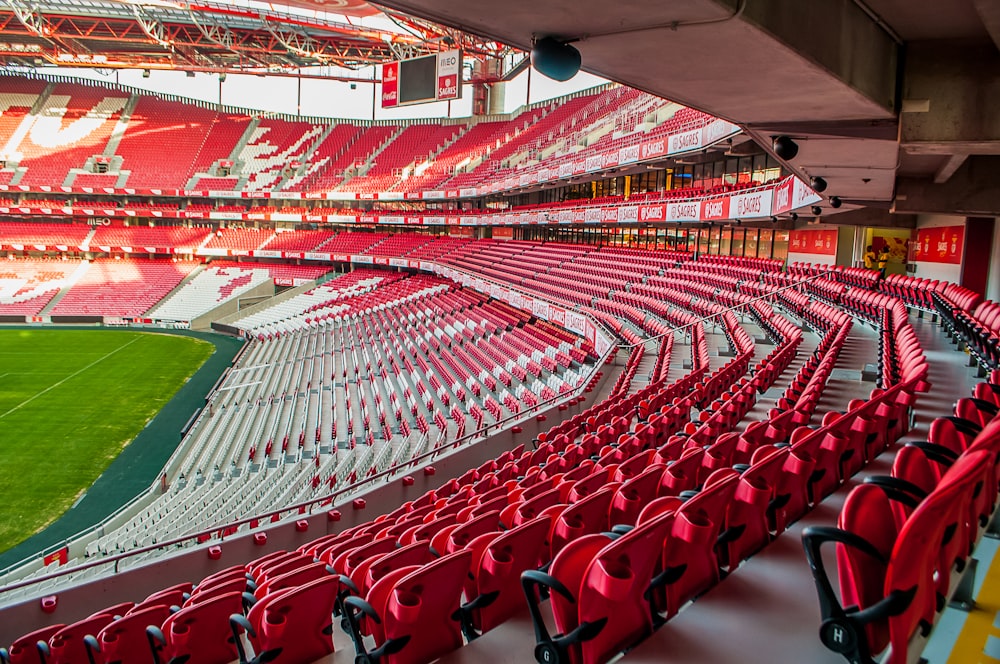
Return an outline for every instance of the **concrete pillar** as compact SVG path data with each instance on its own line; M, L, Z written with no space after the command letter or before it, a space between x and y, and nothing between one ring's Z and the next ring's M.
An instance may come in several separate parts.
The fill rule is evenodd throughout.
M997 233L995 227L993 239L991 246L989 272L987 280L986 297L991 300L997 301L1000 300L1000 234ZM995 223L1000 220L995 219Z
M506 83L502 81L492 83L488 85L488 114L493 115L499 115L504 113L505 103L505 99Z

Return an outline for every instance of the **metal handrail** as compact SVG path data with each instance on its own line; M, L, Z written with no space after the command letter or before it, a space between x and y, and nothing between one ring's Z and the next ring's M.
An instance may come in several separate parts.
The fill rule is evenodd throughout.
M500 431L508 424L526 420L538 412L582 393L590 383L589 379L567 394L560 394L540 402L518 413L496 421L450 442L446 446L433 448L405 462L368 476L364 479L325 495L268 512L221 524L209 528L154 544L72 566L53 573L16 582L0 587L0 596L8 592L97 567L114 563L116 573L120 561L142 554L197 540L207 535L212 536L222 530L234 527L238 528L253 521L264 521L281 514L305 509L312 513L312 508L317 505L332 504L336 498L355 492L366 486L374 486L378 480L396 475L407 469L419 467L422 461L432 459L445 452L467 446L471 441L490 432ZM118 514L117 512L101 523L64 541L52 550L68 545L72 540L92 532ZM602 366L619 347L612 343L596 364L594 368ZM8 573L24 565L26 560L4 569L0 574ZM220 535L219 541L224 541L225 537ZM594 322L600 324L596 319L590 318ZM602 332L607 330L601 324ZM132 502L139 499L138 495Z
M752 298L745 302L725 308L721 311L703 316L695 321L673 328L669 331L658 335L651 336L640 342L633 344L621 344L617 347L622 350L629 350L637 346L643 345L651 341L656 341L674 333L702 323L748 306L760 301L768 300L777 294L813 281L834 272L833 270L829 270L789 285L780 287L765 295Z
M318 504L331 504L338 497L357 491L366 486L373 486L378 480L396 475L406 469L418 467L423 460L435 458L448 448L433 448L405 462L369 476L362 480L323 496L258 515L217 525L210 528L145 547L88 562L50 574L0 587L0 594L103 565L114 563L116 573L120 561L142 554L213 535L222 530L272 518L283 513L305 509L310 511ZM670 331L649 337L635 344L620 343L611 345L601 357L596 366L601 366L611 354L623 350L629 350L751 305L771 298L775 295L832 274L835 270L828 270L736 305L728 307L721 311L703 316L693 322L673 327ZM469 442L494 430L499 431L507 424L528 419L533 414L565 399L567 395L561 394L541 402L515 415L509 416L474 431L447 444L453 450L466 446ZM541 295L452 266L435 263L439 268L444 267L480 280L500 286L524 295L537 298ZM120 509L99 524L64 541L60 546L65 546L72 540L94 531L119 514ZM606 334L613 338L618 337L597 318L588 317ZM569 393L575 396L586 388L588 380ZM7 573L24 564L24 561L1 571L0 575ZM573 305L572 310L581 313L581 305ZM146 494L142 494L131 501L130 505Z

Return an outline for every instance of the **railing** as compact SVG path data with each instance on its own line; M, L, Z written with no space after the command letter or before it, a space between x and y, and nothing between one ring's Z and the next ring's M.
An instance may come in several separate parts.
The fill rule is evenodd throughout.
M210 540L223 541L226 536L219 533L255 522L269 522L274 516L309 514L317 507L332 505L335 500L370 488L407 470L419 468L423 463L468 446L491 433L496 433L519 422L526 421L535 415L568 399L581 396L590 381L588 377L570 392L557 395L471 432L444 445L437 446L401 464L396 465L326 495L260 514L226 523L144 547L67 567L56 572L16 582L0 587L0 600L6 593L106 565L114 564L114 573L118 572L121 561L152 552L180 546L188 546ZM144 493L137 496L125 506L95 525L25 560L10 566L0 572L0 577L28 565L47 554L74 543L98 531L113 519L120 516L127 507L150 495L159 485L158 480ZM595 364L595 371L619 350L619 346L612 343ZM616 337L597 319L591 318L601 331L612 339ZM540 295L518 289L510 289L535 298ZM427 433L419 439L419 447L427 442ZM453 269L475 277L469 272L448 266Z
M619 344L618 349L628 350L652 341L656 341L665 337L715 318L731 312L735 313L744 307L747 307L757 302L769 300L779 293L796 288L810 282L833 273L832 269L794 283L777 288L764 295L755 297L745 302L730 306L716 313L706 315L692 322L673 328L668 332L648 337L642 341L634 344Z
M189 534L123 553L101 558L63 569L57 572L13 583L0 588L0 598L6 593L98 567L113 564L115 574L119 571L120 562L143 554L175 547L203 543L209 539L224 541L227 536L219 534L231 528L239 528L252 522L269 522L274 516L312 514L315 508L332 505L336 500L375 486L383 479L387 481L407 470L419 468L424 463L467 446L490 433L502 431L507 426L523 421L567 399L582 395L588 381L584 381L570 393L560 394L463 436L442 446L436 447L405 462L376 473L350 485L323 496L264 513L218 525ZM612 345L594 366L601 366L613 352L617 352L617 346ZM8 573L26 564L22 562L1 572ZM46 551L51 552L68 545L69 540ZM427 434L423 435L419 444L424 445Z

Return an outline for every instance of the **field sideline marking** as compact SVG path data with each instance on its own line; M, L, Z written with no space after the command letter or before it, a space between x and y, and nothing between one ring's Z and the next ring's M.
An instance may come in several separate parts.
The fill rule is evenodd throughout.
M111 351L105 355L70 375L39 392L2 414L0 414L0 419L18 410L39 397L64 383L106 359L112 355L120 351L141 339L141 335Z

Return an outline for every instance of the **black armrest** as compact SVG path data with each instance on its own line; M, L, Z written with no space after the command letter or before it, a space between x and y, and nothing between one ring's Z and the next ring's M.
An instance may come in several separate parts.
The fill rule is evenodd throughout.
M355 645L356 655L355 664L377 664L385 656L399 652L412 638L408 636L388 639L378 647L371 651L367 650L364 643L364 638L360 631L360 617L364 616L378 624L382 622L377 612L371 604L359 597L351 596L344 599L343 606L344 616L350 627L350 633Z
M877 475L865 478L864 483L873 485L881 488L888 498L901 503L914 510L927 495L922 488L907 480L890 476Z
M652 579L643 596L649 605L650 612L655 630L667 622L660 614L656 607L656 603L654 591L662 587L673 584L680 580L688 567L686 563L675 566L666 568Z
M856 534L833 527L811 526L804 529L802 536L803 546L816 586L823 620L820 630L821 640L828 649L843 655L851 662L869 664L873 662L864 626L900 613L911 603L916 592L916 587L904 592L895 591L869 607L859 611L856 606L845 609L841 604L825 569L820 550L823 544L833 542L854 548L874 558L883 564L888 562L880 552L869 542Z
M412 638L408 636L388 639L374 650L368 651L364 644L363 637L360 632L359 618L363 615L381 625L381 620L374 608L367 602L359 597L351 596L344 599L344 608L345 616L351 628L351 635L355 645L356 653L355 664L377 664L383 657L399 652Z
M966 397L976 408L991 417L996 416L1000 410L994 403L986 400L974 397Z
M147 640L149 644L154 664L161 664L159 655L161 650L166 646L166 638L161 629L155 625L151 625L146 627L146 631Z
M550 592L554 591L575 605L576 601L571 592L556 577L534 570L527 570L521 574L521 584L528 603L536 637L535 658L539 664L570 664L568 646L592 639L603 629L607 622L607 618L579 624L575 629L565 635L550 636L546 627L539 608L538 596L535 589L548 588Z
M880 552L867 540L853 533L838 528L826 526L810 526L803 529L802 540L805 554L817 587L823 620L845 614L844 610L839 601L827 574L820 551L823 544L831 542L843 544L864 552L884 564L889 563Z
M473 618L473 612L490 605L499 597L499 591L492 591L492 592L481 594L472 600L464 604L460 605L459 609L452 615L452 619L456 620L460 622L462 631L469 643L480 636L475 630Z
M349 632L349 626L346 620L346 613L344 609L344 601L351 595L359 595L359 591L355 583L347 575L339 575L339 581L340 587L334 602L334 615L338 615L342 616L341 624L344 630Z
M943 416L943 419L946 419L950 421L960 433L973 437L979 434L982 429L978 424L970 420L955 416Z
M927 458L946 467L950 467L959 458L959 454L947 447L927 441L912 441L905 444L919 449L924 452Z
M96 638L92 635L88 634L83 639L84 646L86 650L89 664L97 664L97 656L101 651L100 645Z
M231 614L229 618L230 627L233 634L233 640L237 648L240 664L249 664L249 660L246 654L240 632L242 630L252 637L256 637L256 633L248 619L243 614Z

